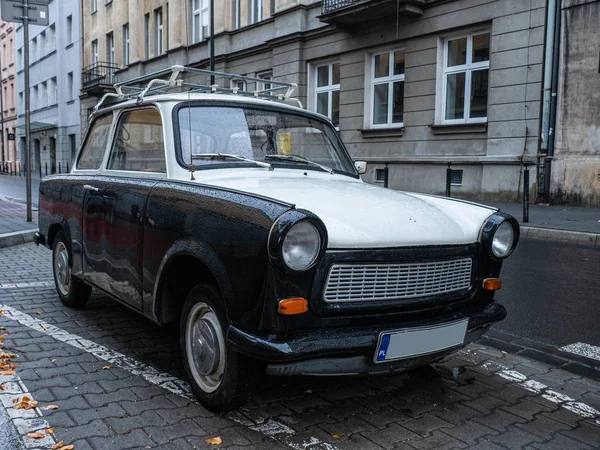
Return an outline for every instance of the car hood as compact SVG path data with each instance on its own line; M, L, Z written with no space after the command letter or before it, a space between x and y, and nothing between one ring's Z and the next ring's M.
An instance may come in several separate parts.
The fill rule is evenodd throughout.
M468 244L478 241L481 228L485 220L497 209L481 205L434 196L403 192L371 185L349 177L308 171L304 176L287 176L281 169L273 172L254 171L246 176L237 175L215 176L197 181L204 183L247 192L295 204L296 208L309 210L322 219L328 230L328 249L383 248L411 246Z

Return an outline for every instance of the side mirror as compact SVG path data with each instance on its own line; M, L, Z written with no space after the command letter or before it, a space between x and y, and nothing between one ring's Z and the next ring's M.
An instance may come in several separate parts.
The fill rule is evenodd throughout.
M359 174L365 174L367 170L367 162L365 161L355 161L355 167Z

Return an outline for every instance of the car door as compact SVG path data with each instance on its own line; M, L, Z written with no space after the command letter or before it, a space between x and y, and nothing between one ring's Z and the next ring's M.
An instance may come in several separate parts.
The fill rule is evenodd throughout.
M137 309L142 309L142 257L144 232L143 221L148 196L153 186L166 175L166 167L161 115L155 108L144 108L122 112L119 117L108 156L104 163L104 167L87 188L84 209L83 240L85 249L83 261L84 278L106 292Z

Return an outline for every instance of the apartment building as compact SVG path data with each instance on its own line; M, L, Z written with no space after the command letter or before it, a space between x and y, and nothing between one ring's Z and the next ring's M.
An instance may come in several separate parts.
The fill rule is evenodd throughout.
M15 39L14 24L0 20L0 94L1 98L0 109L0 121L1 125L0 136L2 140L0 144L1 157L0 162L0 172L13 172L18 170L19 166L19 160L16 149L15 141L17 120L15 48L14 41Z
M522 193L523 163L534 164L528 189L535 196L545 16L545 0L475 0L322 0L215 0L215 50L217 70L298 84L298 97L306 107L329 117L338 129L353 158L368 161L367 182L386 184L391 188L440 194L445 192L447 168L451 168L452 196L488 201L516 201ZM112 83L177 64L207 68L209 59L209 0L182 1L144 0L133 7L127 2L82 0L83 47L82 125L92 107Z
M79 0L52 0L49 4L50 25L46 27L31 25L29 32L30 84L30 127L31 131L30 150L32 174L36 176L66 171L72 164L72 160L79 145L80 135L80 116L79 93L81 72L80 39ZM24 162L25 142L25 125L24 42L23 25L16 24L16 34L18 111L17 140L18 138L20 160Z

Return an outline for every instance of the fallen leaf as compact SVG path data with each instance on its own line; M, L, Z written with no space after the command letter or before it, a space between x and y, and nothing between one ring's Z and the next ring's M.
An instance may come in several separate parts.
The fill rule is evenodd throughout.
M43 433L37 432L27 433L27 437L31 439L40 439L45 437L45 434Z
M0 390L2 391L6 391L7 389L4 385L0 384Z
M62 447L63 445L64 447L64 441L61 441L55 444L51 447L51 450L56 450Z
M61 447L57 450L72 450L74 449L74 445L69 445Z
M53 363L57 360L53 359L49 362Z
M45 430L46 434L54 434L54 428L49 428Z
M331 436L336 439L339 439L343 436L340 434L332 434Z
M41 312L37 311L34 313L37 315L41 315Z
M209 438L205 440L205 443L212 445L218 445L222 444L222 439L219 437L215 437L213 438Z
M15 370L13 369L8 369L10 370L6 370L2 372L0 372L1 375L13 375L15 374Z
M3 311L0 310L0 317L3 316Z
M107 370L108 370L112 367L109 365L105 365L107 366L103 366L102 369Z
M36 408L38 404L38 402L34 400L33 400L26 396L24 396L21 401L15 404L14 408L17 409L23 409L27 410Z
M44 411L51 410L55 410L59 408L59 406L57 405L52 404L39 408Z

